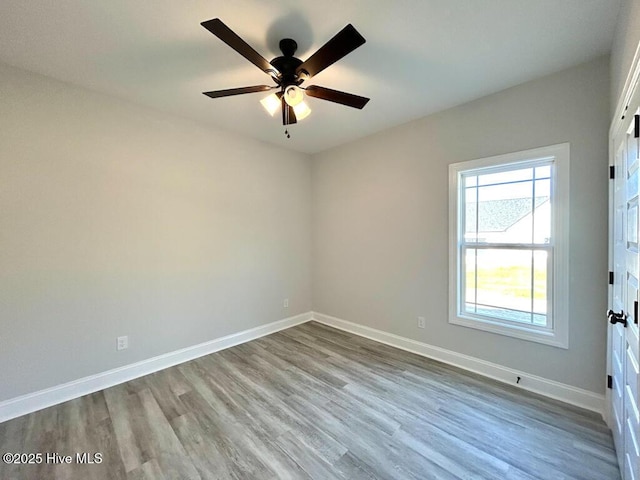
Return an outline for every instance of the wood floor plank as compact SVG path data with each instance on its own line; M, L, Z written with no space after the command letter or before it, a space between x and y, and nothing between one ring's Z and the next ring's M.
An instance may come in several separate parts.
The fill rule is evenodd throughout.
M133 428L132 417L135 413L129 409L129 394L124 386L121 385L104 390L104 394L107 406L112 420L114 433L122 461L126 472L130 472L139 468L146 461L142 456L140 445L141 439L137 438Z
M132 471L128 473L127 478L129 480L166 480L166 477L163 473L161 468L158 463L157 459L153 459L146 462L139 467Z
M477 478L504 478L510 466L506 463L487 455L479 455L467 445L461 445L451 441L444 435L434 436L431 441L427 442L401 429L393 434L394 440L418 453L452 474L458 478L472 479ZM451 456L452 451L464 451L464 456Z
M208 445L213 450L212 454L228 473L230 478L274 478L274 473L269 466L262 462L261 458L255 454L256 433L248 428L246 419L237 418L230 414L216 396L216 392L205 390L200 386L180 397L190 410L197 421L203 437Z
M225 456L225 452L206 430L204 430L193 412L188 413L173 419L172 424L173 428L203 480L231 479L236 477L235 473L235 467L232 461L229 457Z
M340 479L344 479L341 473L332 468L331 464L316 454L316 451L299 442L297 438L290 433L292 432L287 432L276 439L276 443L304 470L309 477L315 480L322 480L331 478Z
M330 462L342 456L346 451L345 447L311 423L302 415L298 415L292 410L265 385L261 385L257 380L251 379L232 363L225 363L223 367L229 375L237 384L246 386L245 395L253 395L253 401L245 405L246 409L252 413L257 422L276 414L282 425L287 425L287 430L295 430L299 439L314 449L320 457Z
M348 451L336 462L332 465L344 478L356 480L380 480L381 477L377 476L370 466L356 457L350 452Z
M610 432L596 414L449 366L314 322L310 322L74 400L0 424L0 453L58 452L65 455L85 452L102 454L102 464L0 464L0 480L72 480L89 478L99 480L228 480L308 480L312 479L423 480L427 479L514 480L616 480L620 478Z
M194 466L172 428L167 418L163 413L155 397L150 389L145 389L138 393L142 408L143 418L137 417L141 421L136 423L138 429L135 434L139 437L144 437L143 448L149 457L156 460L164 475L167 480L201 480Z

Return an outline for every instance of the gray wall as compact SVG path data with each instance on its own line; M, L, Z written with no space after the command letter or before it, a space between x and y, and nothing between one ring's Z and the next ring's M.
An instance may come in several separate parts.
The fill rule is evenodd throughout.
M260 325L310 310L310 158L249 140L5 66L0 66L0 335L0 401ZM115 348L117 335L130 335L130 349L118 353ZM282 308L285 297L290 298L290 308Z
M609 122L609 57L603 58L380 133L367 138L314 156L312 166L313 199L312 252L313 309L320 312L596 392L604 391L606 335L607 203L607 133ZM571 143L570 282L570 348L566 350L447 324L448 271L448 227L447 166L452 163L563 142ZM416 316L426 315L427 327L424 331L416 327Z
M619 98L622 92L632 61L640 40L640 0L622 0L622 3L618 19L611 56L611 113L613 114Z
M310 158L5 66L0 66L0 360L0 401L311 310L311 286L314 310L598 392L603 390L606 329L601 315L606 306L606 177L609 94L608 58L604 58L366 138ZM567 141L571 142L571 317L570 350L562 350L447 324L447 167L450 163ZM130 349L117 353L114 339L119 335L130 335ZM416 329L417 315L427 316L427 330ZM290 308L282 309L282 298L290 298Z

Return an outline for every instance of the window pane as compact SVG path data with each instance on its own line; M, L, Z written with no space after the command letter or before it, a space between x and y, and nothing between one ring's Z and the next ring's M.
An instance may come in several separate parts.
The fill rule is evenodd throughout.
M544 178L550 178L551 170L551 166L549 165L545 165L547 166L536 167L535 171L535 175L537 179Z
M547 268L547 252L539 252L527 249L468 249L466 253L465 273L466 285L464 304L466 312L494 317L504 320L542 326L546 326Z
M534 252L534 277L533 282L534 286L533 297L533 323L542 326L546 326L547 322L547 291L548 285L547 281L548 261L548 252L539 250Z
M477 176L473 175L469 176L465 176L464 179L464 186L467 187L472 187L477 185Z
M550 180L547 178L543 179L536 179L535 186L536 191L535 192L536 198L545 199L550 198Z
M496 243L532 243L532 209L533 181L522 182L480 187L478 189L478 229L477 236L479 242Z
M477 302L485 306L497 307L531 313L531 276L532 252L528 250L517 250L487 249L478 252L478 281Z
M478 175L478 185L490 185L504 183L509 183L532 179L533 172L533 168L524 168L526 169L509 170L509 171L492 174Z
M539 244L549 244L551 241L551 210L550 187L550 179L535 180L535 206L533 227L534 229L533 242Z
M467 186L464 191L465 209L464 233L466 242L493 243L530 243L549 244L551 241L550 178L533 179L534 167L492 174L474 176L473 185L477 182L480 186ZM536 174L545 175L550 172L550 167L535 167Z
M477 188L474 187L465 189L465 241L470 242L477 242L477 207L478 205L476 200L477 192Z
M475 305L476 301L476 254L477 250L473 249L467 249L465 256L465 286L466 296L467 302Z

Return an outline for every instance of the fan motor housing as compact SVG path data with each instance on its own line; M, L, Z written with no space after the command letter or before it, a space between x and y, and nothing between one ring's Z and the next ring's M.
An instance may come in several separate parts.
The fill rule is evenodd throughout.
M303 61L293 56L297 48L297 44L294 39L284 38L279 43L279 47L283 54L282 56L277 57L270 61L270 64L274 66L280 73L277 77L273 77L277 84L285 87L291 85L300 85L304 80L304 78L300 78L296 71Z

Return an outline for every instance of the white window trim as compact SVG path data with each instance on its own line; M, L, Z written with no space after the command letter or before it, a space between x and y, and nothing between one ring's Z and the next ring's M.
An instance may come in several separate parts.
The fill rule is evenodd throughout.
M449 167L449 323L562 348L568 349L569 319L569 187L570 148L569 143L555 145L452 164ZM461 259L459 255L460 250L459 239L462 230L460 206L461 206L459 185L462 172L474 169L498 167L508 164L512 165L520 163L524 165L533 161L539 161L545 159L554 159L555 182L552 182L552 197L555 201L552 213L552 235L554 239L553 291L553 329L543 331L523 325L508 324L487 318L471 317L461 313L459 303L461 283L459 276Z

